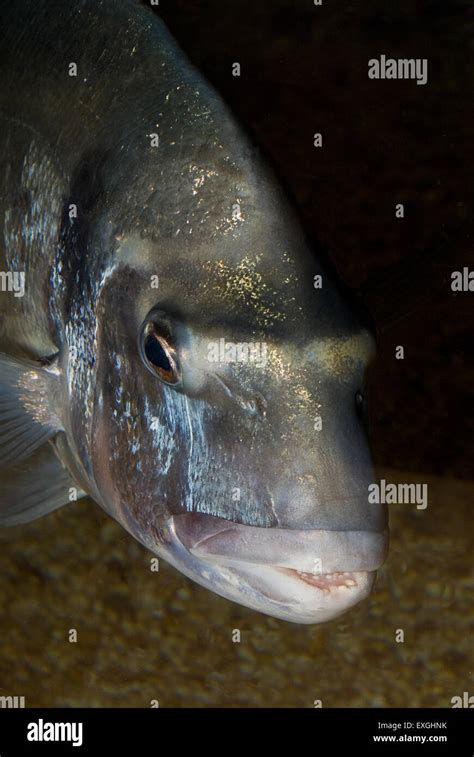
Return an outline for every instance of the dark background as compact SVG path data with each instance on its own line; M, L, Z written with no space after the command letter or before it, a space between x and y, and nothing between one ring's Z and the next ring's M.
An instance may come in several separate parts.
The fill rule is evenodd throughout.
M161 0L158 10L183 48L256 137L294 197L307 233L317 239L344 282L356 291L370 309L378 329L379 355L370 381L371 433L378 474L392 481L429 483L429 507L425 510L397 504L390 511L391 547L371 597L334 622L313 626L294 625L253 612L201 588L161 561L159 574L150 572L151 555L90 500L81 500L36 521L0 533L0 695L26 695L26 707L147 707L157 698L161 707L312 707L321 698L324 707L451 707L453 698L473 691L472 674L473 435L470 393L474 377L470 355L473 293L451 293L450 272L472 263L472 68L473 12L465 2L340 2L325 0L320 8L310 0L258 0L252 5L234 0ZM428 85L418 87L414 81L369 81L367 60L381 55L428 58ZM395 203L405 203L406 219L395 219ZM313 148L313 133L323 132L323 149ZM405 361L395 361L394 347L405 346ZM240 79L230 75L235 60L243 65ZM232 644L232 631L241 628L242 644ZM78 643L68 643L69 629L78 629ZM396 642L397 629L404 629L404 643Z
M473 81L471 64L474 33L474 5L466 0L327 2L317 8L311 0L257 0L253 3L236 0L161 0L157 11L196 66L211 81L269 157L296 203L305 229L330 259L343 282L355 289L375 319L380 354L369 381L370 432L376 465L464 478L472 478L474 454L472 411L473 364L470 358L474 293L451 293L451 273L474 261L472 250ZM383 53L390 58L428 58L428 83L422 87L413 80L369 80L367 61ZM323 133L323 148L313 148L313 133ZM405 205L405 219L395 218L395 204ZM405 347L405 360L395 360L395 346ZM234 61L241 63L241 78L230 74Z

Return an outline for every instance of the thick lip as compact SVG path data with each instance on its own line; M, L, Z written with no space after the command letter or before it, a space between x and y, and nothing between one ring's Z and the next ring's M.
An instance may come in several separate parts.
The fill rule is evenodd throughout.
M181 542L192 554L210 559L229 559L262 565L271 565L307 573L320 573L329 574L342 572L375 571L380 567L386 557L388 536L387 532L359 531L299 530L276 528L262 528L238 524L198 512L174 516L175 533Z
M332 620L369 595L375 579L375 572L385 559L388 541L387 532L313 530L309 531L245 526L204 514L189 513L173 516L161 530L160 545L149 545L183 573L198 583L226 598L270 616L296 623L318 623Z

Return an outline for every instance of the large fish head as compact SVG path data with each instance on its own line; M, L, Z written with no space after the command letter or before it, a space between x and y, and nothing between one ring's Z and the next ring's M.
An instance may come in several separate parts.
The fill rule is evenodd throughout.
M363 401L365 372L374 352L373 340L316 261L289 212L282 206L277 214L260 212L255 222L243 220L236 232L210 240L195 234L192 257L181 241L170 242L165 255L158 253L161 242L125 234L117 236L117 259L121 261L103 288L97 347L98 362L91 456L94 478L103 506L141 542L192 579L223 596L270 615L295 622L314 623L333 618L368 595L386 550L386 521L383 507L369 503L367 489L374 476L360 408Z
M315 256L276 181L213 92L188 85L161 104L161 142L154 154L139 135L104 172L105 204L88 247L110 250L106 265L88 276L94 283L91 311L94 356L92 374L83 382L84 410L75 414L81 427L83 468L88 470L92 495L142 543L197 582L223 596L269 615L295 622L312 623L329 620L367 596L387 550L386 515L382 506L369 503L368 486L373 479L372 463L360 414L366 369L373 356L373 340ZM69 332L74 339L78 323L71 319Z

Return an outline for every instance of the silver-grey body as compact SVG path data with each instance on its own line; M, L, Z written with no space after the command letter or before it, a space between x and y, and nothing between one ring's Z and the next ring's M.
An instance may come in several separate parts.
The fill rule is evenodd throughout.
M384 556L385 510L368 503L367 486L373 475L365 434L353 402L373 353L373 342L314 257L276 181L216 93L193 68L159 20L135 2L71 2L22 0L13 4L1 2L0 173L0 269L26 273L24 298L0 291L0 350L6 355L46 367L45 389L34 413L47 417L48 438L18 462L18 469L61 470L147 546L197 580L222 594L257 608L255 580L246 576L258 562L311 573L311 565L321 554L325 572L376 570ZM179 390L161 383L141 364L137 341L141 324L154 307L165 313L179 348L184 377ZM208 364L209 344L223 338L233 342L266 344L266 367L251 363ZM222 532L222 522L254 529L220 545L215 538L204 558L198 554L202 529L206 540ZM317 614L291 609L277 596L262 611L304 622L317 620ZM326 551L319 541L307 546L303 534L337 532L343 557L337 551L337 538ZM46 501L17 517L18 522L48 511ZM240 562L242 554L255 537L255 548ZM316 275L323 275L323 287L314 289ZM77 64L77 76L70 76L70 63Z

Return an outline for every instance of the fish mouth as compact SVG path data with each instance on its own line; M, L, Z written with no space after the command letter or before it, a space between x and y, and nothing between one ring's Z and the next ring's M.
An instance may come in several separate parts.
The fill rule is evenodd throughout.
M172 516L163 532L162 554L171 564L198 583L226 598L268 615L295 623L319 623L335 618L368 596L374 583L376 572L386 557L388 542L388 532L324 530L298 530L247 526L198 512Z

